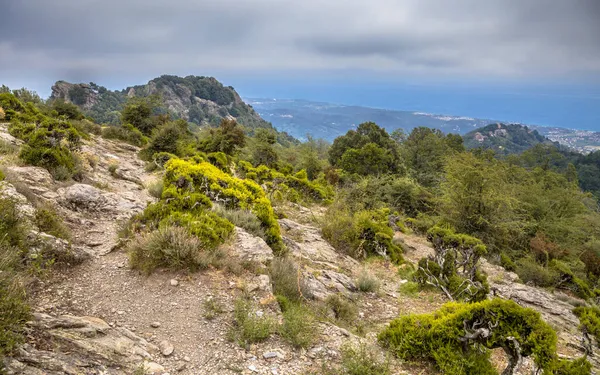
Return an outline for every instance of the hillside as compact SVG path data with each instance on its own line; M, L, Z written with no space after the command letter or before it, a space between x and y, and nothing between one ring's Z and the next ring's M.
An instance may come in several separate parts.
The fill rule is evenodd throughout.
M530 129L526 126L515 124L506 124L496 123L471 131L463 136L465 147L472 149L477 148L490 149L504 155L520 153L538 144L558 144L541 135L537 130Z
M231 86L225 86L213 77L193 76L181 77L165 75L151 80L146 84L129 87L119 91L112 91L93 83L71 83L63 81L57 81L52 87L51 99L62 99L77 105L97 123L114 124L120 123L120 112L129 97L147 97L151 95L159 95L163 111L170 113L173 118L182 118L190 122L200 125L217 125L222 118L233 117L241 124L250 129L259 128L272 128L271 124L262 119L251 107L245 103Z

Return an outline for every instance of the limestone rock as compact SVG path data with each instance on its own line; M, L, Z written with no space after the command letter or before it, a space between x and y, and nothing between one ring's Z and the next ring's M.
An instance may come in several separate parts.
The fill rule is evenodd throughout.
M45 336L48 343L55 343L54 347L49 350L39 350L25 344L13 358L8 358L5 363L8 374L26 374L30 375L39 374L114 374L131 373L143 363L148 364L152 363L152 354L158 353L158 348L125 328L112 328L104 321L98 318L90 317L64 316L57 317L40 313L34 313L32 322L27 323L31 328Z
M31 231L28 236L30 242L35 245L30 248L29 253L30 257L35 257L41 254L46 257L54 259L58 262L71 265L79 264L91 257L91 253L84 247L71 244L67 241L42 232Z
M169 356L174 352L174 348L173 344L166 340L159 342L159 347L160 351L163 356Z
M103 196L102 191L91 185L77 183L68 187L65 189L60 189L59 192L65 204L71 208L87 210L101 210L107 203L107 198Z
M40 167L29 166L21 167L16 166L12 166L7 168L7 172L14 175L16 179L23 182L32 187L38 185L51 185L54 181L52 177L49 172L45 169Z
M241 228L237 227L235 229L235 241L234 250L242 260L253 261L261 263L267 262L273 259L274 255L272 250L262 238L254 236L250 234Z
M28 219L32 219L35 214L35 209L25 196L19 193L13 185L5 181L0 181L0 197L11 199L16 203L17 210L24 218Z

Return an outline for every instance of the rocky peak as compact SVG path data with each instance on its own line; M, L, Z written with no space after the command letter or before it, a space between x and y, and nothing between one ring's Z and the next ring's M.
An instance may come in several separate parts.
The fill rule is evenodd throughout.
M57 81L52 87L51 99L59 99L76 104L85 110L89 109L97 103L99 94L97 90L92 85L84 83L74 84L64 81Z

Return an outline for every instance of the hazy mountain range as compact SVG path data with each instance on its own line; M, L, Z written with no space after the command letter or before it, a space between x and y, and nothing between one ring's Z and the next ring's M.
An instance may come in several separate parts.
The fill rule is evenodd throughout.
M285 99L244 98L245 102L252 106L261 117L270 122L280 131L284 131L299 139L305 139L308 133L314 137L332 140L365 121L373 121L390 131L401 128L408 132L416 127L422 126L439 129L446 133L452 132L464 135L479 128L504 121L500 119L487 119L409 111L405 111L345 105L305 100ZM600 148L600 132L573 129L558 127L546 127L534 125L527 125L529 129L538 131L540 135L582 152L589 152Z

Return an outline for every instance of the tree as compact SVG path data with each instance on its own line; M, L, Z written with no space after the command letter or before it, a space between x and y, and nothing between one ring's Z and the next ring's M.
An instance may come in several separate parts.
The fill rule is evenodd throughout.
M469 302L485 300L489 291L485 275L479 272L477 265L479 260L487 251L485 245L478 239L469 235L457 234L449 229L437 226L428 230L427 239L434 244L435 254L426 258L422 258L419 262L415 278L420 284L433 286L442 290L450 300L461 300Z
M122 122L125 124L131 124L145 135L150 135L153 129L159 125L168 121L168 116L163 116L155 114L157 112L159 105L159 100L158 96L141 97L131 97L121 112Z
M57 99L52 102L51 108L56 111L59 116L63 116L69 119L76 120L80 120L84 118L84 116L79 109L79 108L76 104L66 102L62 99Z
M398 151L398 146L395 140L391 138L387 131L371 121L359 125L356 131L352 130L348 131L345 135L335 139L329 151L329 161L331 165L344 168L343 165L351 168L350 172L365 175L375 173L402 173L404 169ZM374 152L370 166L374 166L375 161L378 163L375 171L356 165L352 159L357 157L364 161L369 159L368 152Z
M273 168L278 160L278 155L273 147L276 142L276 132L261 128L255 132L255 140L252 155L252 159L255 166L263 165Z
M218 128L214 129L214 128L209 129L208 134L205 138L200 141L199 145L199 149L205 152L223 152L228 155L232 155L240 148L244 147L246 141L246 137L243 129L237 123L234 119L223 119Z
M445 158L453 152L459 152L464 150L461 137L457 135L452 135L444 136L440 130L423 127L419 127L412 130L410 134L402 145L402 153L411 173L418 182L426 187L436 186L440 181L445 163Z
M372 174L377 175L385 173L389 171L390 164L392 164L392 156L383 149L379 147L374 143L369 143L359 149L350 148L345 151L339 164L340 167L350 173L355 173L364 176Z
M179 156L183 156L186 142L191 140L191 135L188 130L188 126L185 120L180 119L160 126L154 130L148 145L144 152L148 159L156 153L165 152Z

